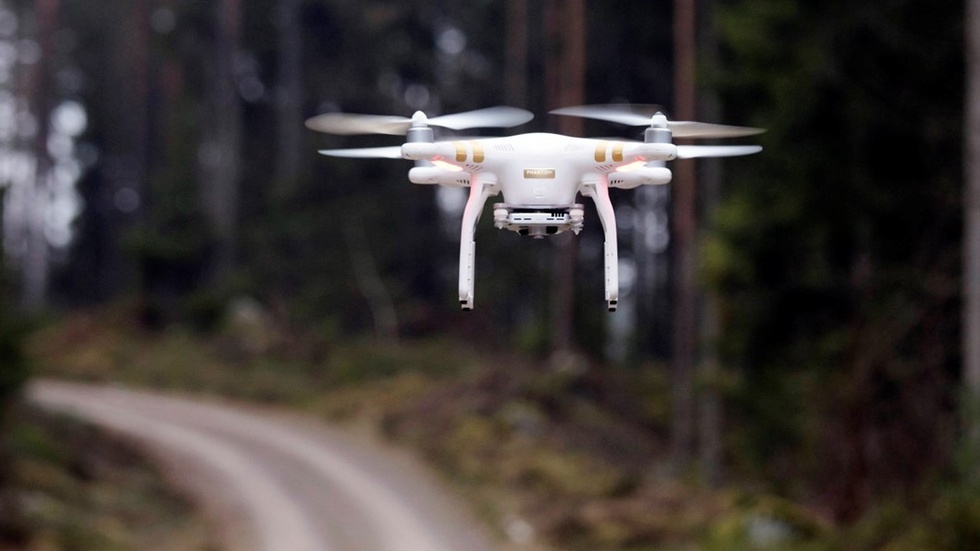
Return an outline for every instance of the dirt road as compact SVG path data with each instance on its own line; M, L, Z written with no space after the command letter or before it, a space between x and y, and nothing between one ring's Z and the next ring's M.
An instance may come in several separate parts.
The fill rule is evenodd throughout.
M440 482L403 454L300 417L138 391L44 381L30 388L30 399L48 409L69 412L141 442L160 463L171 480L198 499L220 530L219 540L228 551L486 551L497 548L453 497L440 489Z

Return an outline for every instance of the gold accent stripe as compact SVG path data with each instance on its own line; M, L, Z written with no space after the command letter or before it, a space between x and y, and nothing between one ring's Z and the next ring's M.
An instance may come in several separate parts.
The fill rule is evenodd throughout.
M608 145L606 141L601 141L596 145L595 156L595 161L600 163L605 162L606 158L606 150Z
M467 159L467 150L465 144L462 142L453 142L456 152L455 158L457 162L465 162Z
M624 158L624 143L615 143L613 148L612 157L613 162L622 162Z
M475 141L471 141L470 144L473 150L473 163L481 163L485 161L484 149L481 143Z

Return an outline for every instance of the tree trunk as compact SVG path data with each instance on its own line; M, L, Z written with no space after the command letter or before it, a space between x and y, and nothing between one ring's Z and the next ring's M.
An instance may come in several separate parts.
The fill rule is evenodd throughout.
M966 7L966 49L967 75L965 141L965 187L964 192L965 216L963 285L964 302L963 311L963 376L966 398L964 412L968 433L970 449L980 453L980 412L977 406L980 401L980 0L968 0Z
M680 473L688 467L693 455L695 416L695 405L693 380L696 362L698 327L698 298L696 282L697 270L697 211L695 171L693 161L678 161L673 168L673 225L672 240L675 245L673 339L672 363L673 369L672 394L672 462L675 473ZM693 120L696 115L695 60L696 38L696 13L694 0L674 0L674 33L675 55L674 118L681 120Z
M549 0L545 9L545 31L547 43L546 88L549 109L585 103L586 42L587 32L585 6L585 0ZM564 352L574 348L574 319L576 279L578 260L578 240L568 234L557 238L554 289L551 326L551 348L553 352ZM584 124L578 117L559 117L558 132L568 135L581 136Z
M720 300L717 291L705 291L701 309L702 315L700 336L702 347L702 358L698 367L699 378L706 383L700 393L699 413L699 448L701 475L704 483L711 487L717 486L722 476L722 438L723 424L722 401L717 388L721 367L716 348L721 333ZM721 187L722 177L721 164L718 159L703 159L698 176L702 206L701 211L707 220L721 204ZM700 41L706 47L702 50L703 62L713 67L717 65L718 44L713 21L702 21L703 36ZM704 118L711 121L720 119L720 108L716 97L713 93L702 97L701 105Z
M57 31L60 0L35 0L34 5L37 37L41 52L40 59L29 72L25 91L37 128L32 151L34 169L32 190L28 196L26 226L26 248L21 265L23 281L22 305L27 312L36 313L46 306L50 265L49 250L45 233L46 213L50 191L49 186L51 163L48 155L49 117L51 109L52 82L55 48L54 40Z
M278 111L279 136L276 175L280 196L289 196L294 190L301 172L303 159L307 157L302 147L303 136L302 39L302 28L300 18L301 0L280 0L278 8L279 43L279 82L276 100Z
M136 277L123 241L134 224L145 223L146 219L142 214L150 211L149 161L151 156L150 143L150 34L151 0L127 0L114 2L121 12L120 24L112 32L112 57L106 85L108 89L118 89L112 101L113 108L106 111L111 114L105 125L105 159L107 167L105 200L105 256L100 272L100 297L110 297L120 289L127 287ZM118 88L118 81L130 83L125 88Z
M238 55L242 23L241 0L221 0L215 4L217 29L214 52L215 67L212 86L214 114L210 134L206 139L204 159L204 203L217 240L212 270L214 280L219 283L230 274L235 261L239 186L242 157L241 152L242 108L236 85L235 64Z
M505 61L505 77L506 87L505 92L508 105L519 107L525 107L528 103L527 91L528 83L527 79L528 61L528 21L529 17L527 0L507 0L507 14L506 41L507 55Z

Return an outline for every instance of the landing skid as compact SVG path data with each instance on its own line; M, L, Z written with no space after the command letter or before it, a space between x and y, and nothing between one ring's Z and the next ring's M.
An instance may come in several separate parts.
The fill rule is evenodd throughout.
M494 207L494 225L499 229L505 229L537 238L568 231L578 234L583 227L584 210L581 204L563 206L511 207L503 203L496 203ZM461 231L459 271L459 300L462 311L472 310L474 306L475 266L475 227L487 199L500 193L495 181L480 181L475 174L470 185L470 193L464 210ZM608 182L603 178L582 184L581 193L594 200L605 234L604 251L605 294L608 311L613 312L617 310L619 294L618 269L618 248L615 216L608 192Z

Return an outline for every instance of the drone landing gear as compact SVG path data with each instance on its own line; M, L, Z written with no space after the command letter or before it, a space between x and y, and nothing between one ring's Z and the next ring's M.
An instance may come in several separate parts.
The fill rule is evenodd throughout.
M617 229L614 210L608 192L608 183L603 177L596 181L587 183L582 186L582 194L593 199L604 231L605 297L609 312L617 310L619 294Z
M459 277L459 297L461 309L465 311L473 310L474 290L475 264L475 243L472 239L461 242ZM464 227L463 234L467 233Z
M464 210L461 228L459 273L459 299L462 310L467 311L472 310L474 305L475 261L475 243L474 238L475 230L479 217L488 198L497 194L498 190L495 181L484 181L475 174L471 177L469 196Z

